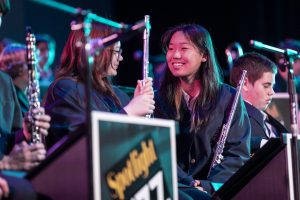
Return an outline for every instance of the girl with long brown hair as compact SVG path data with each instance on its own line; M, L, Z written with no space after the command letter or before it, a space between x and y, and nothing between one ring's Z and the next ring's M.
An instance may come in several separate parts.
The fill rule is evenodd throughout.
M85 110L86 104L85 93L86 71L87 65L84 58L85 54L84 43L85 38L82 30L72 30L61 55L61 63L56 74L55 80L51 85L46 95L45 102L46 113L50 114L52 121L49 135L46 139L48 148L65 135L84 131L85 126ZM111 84L110 77L116 76L119 64L123 59L121 46L121 42L119 41L101 51L95 53L92 69L91 84L92 82L91 96L92 102L91 109L94 110L140 116L153 113L154 107L152 80L149 78L143 87L141 81L139 81L135 90L133 99L131 101L127 94ZM111 35L114 30L106 26L93 23L90 35L90 39L102 38Z

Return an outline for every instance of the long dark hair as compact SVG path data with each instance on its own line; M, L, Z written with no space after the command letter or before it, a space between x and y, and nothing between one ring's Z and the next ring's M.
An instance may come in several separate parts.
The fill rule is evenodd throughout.
M202 63L197 73L197 77L201 83L201 91L196 100L193 106L191 114L191 131L197 130L208 122L210 116L211 110L215 107L218 91L222 82L220 74L220 69L215 54L210 34L205 28L199 25L195 24L184 24L173 27L166 31L162 37L162 47L165 52L168 51L169 43L174 33L180 31L199 49L199 52L203 52L207 57L207 61ZM182 90L180 86L179 78L174 77L168 67L166 71L160 87L160 94L166 96L169 104L175 108L175 115L176 120L180 120L182 117L180 113L180 108L182 100Z
M86 68L85 55L84 42L85 38L82 30L72 30L64 47L61 57L61 63L56 73L56 79L67 78L71 78L77 81L86 82ZM104 49L98 53L94 57L94 64L92 70L92 76L91 78L93 87L101 93L106 94L112 97L118 106L120 106L120 101L117 97L113 91L112 87L106 74L108 69L110 66L112 58L112 48L111 46ZM92 28L90 34L90 39L98 38L102 38L111 34L115 31L110 27L98 24L92 24Z

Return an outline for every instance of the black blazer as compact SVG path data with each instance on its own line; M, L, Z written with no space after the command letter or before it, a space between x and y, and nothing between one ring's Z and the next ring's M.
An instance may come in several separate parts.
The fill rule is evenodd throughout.
M28 111L29 109L29 101L27 95L20 89L15 85L16 94L18 99L18 101L20 105L22 113L23 118Z
M0 90L0 103L1 101L0 110L0 159L2 159L3 155L9 153L12 148L14 144L17 140L16 136L22 134L21 127L22 129L22 114L13 83L9 75L1 71L0 72L0 81L1 85Z
M263 114L258 109L246 102L245 101L245 105L249 116L251 127L251 153L255 153L256 151L260 149L260 146L262 139L268 139L267 135L265 133L264 129L264 125ZM282 133L287 133L288 131L283 125L270 115L266 113L268 117L269 121L270 124L276 129L279 134L277 137L280 137Z
M46 113L51 116L51 125L48 136L46 138L46 144L47 148L49 148L65 135L76 133L85 132L85 114L86 112L85 107L86 103L85 98L85 87L83 83L74 80L69 78L55 80L50 86L45 97L44 105ZM122 107L128 104L130 100L127 94L122 91L116 87L112 87L115 93L121 102L121 107L117 106L114 102L111 97L105 94L100 93L94 89L92 89L91 94L92 102L91 109L93 110L126 114Z
M228 135L223 153L224 160L212 170L208 178L208 171L216 144L224 122L229 112L236 90L228 85L223 84L218 93L216 108L212 111L210 120L208 124L195 133L189 131L190 127L190 120L191 116L184 99L182 100L181 107L183 118L179 123L179 127L180 131L176 138L177 146L177 162L178 166L177 170L178 180L180 183L189 184L194 178L200 180L203 187L209 192L211 191L210 181L224 183L250 158L250 125L247 113L243 102L240 97L239 99L230 130ZM175 119L174 108L167 103L166 96L156 93L155 97L156 105L154 113L154 117L168 119Z

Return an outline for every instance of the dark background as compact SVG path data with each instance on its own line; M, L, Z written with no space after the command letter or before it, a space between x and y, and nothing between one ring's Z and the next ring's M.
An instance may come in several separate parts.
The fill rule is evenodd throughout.
M300 1L294 0L274 0L270 1L262 0L249 0L245 1L241 0L223 1L210 0L206 1L180 1L136 0L131 1L119 0L60 0L60 2L73 7L80 7L84 9L89 9L100 16L119 22L131 24L144 19L144 15L150 15L151 30L150 35L150 54L154 56L162 53L160 46L160 38L163 32L169 27L181 23L199 23L208 29L211 34L219 61L225 72L227 68L226 58L224 53L225 49L231 42L236 41L242 45L244 52L256 50L249 46L249 40L254 39L270 45L275 46L281 40L288 38L300 39ZM61 52L70 29L70 22L76 17L64 12L35 3L30 0L11 0L12 12L3 18L3 23L0 32L0 38L8 37L24 43L25 39L25 26L30 25L35 33L48 33L55 39L57 44L56 59L56 65L58 65ZM129 86L135 86L136 80L142 78L142 63L133 60L133 52L137 50L142 50L143 46L142 32L128 41L123 42L122 46L124 59L120 66L117 81L118 85ZM264 52L258 51L264 54L273 59L272 55Z

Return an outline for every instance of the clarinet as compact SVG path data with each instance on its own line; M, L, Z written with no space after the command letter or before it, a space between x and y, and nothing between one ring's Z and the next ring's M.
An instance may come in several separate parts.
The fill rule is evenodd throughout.
M40 103L39 98L40 92L39 83L37 75L36 60L36 44L35 46L36 40L35 35L31 32L31 28L27 26L26 30L27 34L26 35L26 48L27 60L28 73L29 83L28 88L27 95L29 102L29 110L27 114L28 119L29 123L29 130L32 136L32 143L40 143L42 142L42 138L39 132L39 128L35 124L35 120L33 110L40 107Z
M149 73L149 45L150 31L151 27L150 22L150 17L149 15L145 15L144 18L145 23L145 27L143 37L143 42L144 40L143 47L143 82L142 80L143 86L146 82L147 77L148 79ZM147 118L151 118L151 114L147 114L146 117Z
M236 94L228 117L227 122L223 125L222 129L216 148L208 174L209 177L211 171L216 165L220 164L223 159L223 155L222 155L225 144L232 121L236 108L238 102L242 87L243 87L247 71L243 69L241 77L239 81Z

